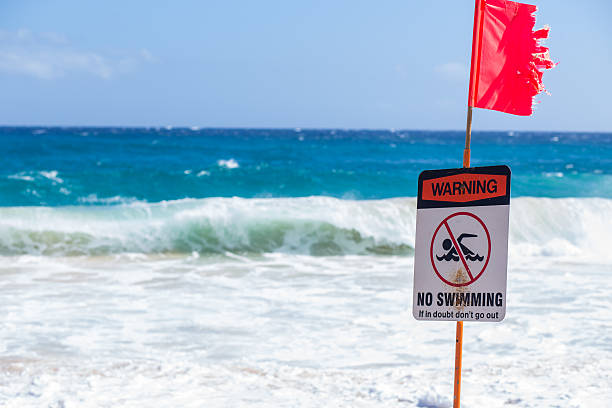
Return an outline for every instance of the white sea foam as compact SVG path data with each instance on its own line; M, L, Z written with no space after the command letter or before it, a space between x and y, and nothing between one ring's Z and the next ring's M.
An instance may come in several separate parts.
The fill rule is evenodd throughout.
M49 171L33 171L21 172L7 176L7 178L11 179L27 181L34 181L38 178L47 179L59 184L64 183L64 180L58 177L58 171L54 170Z
M54 170L50 171L40 171L39 174L44 177L55 182L60 184L64 182L64 180L58 177L58 171Z
M452 396L455 326L449 322L417 322L411 316L412 258L371 256L317 257L276 253L257 257L169 255L52 258L36 256L2 257L0 277L2 319L0 323L0 376L2 405L13 408L45 407L178 406L184 407L279 406L319 407L324 406L449 407ZM518 266L510 268L506 320L501 323L466 323L464 335L462 406L507 406L532 407L549 406L604 407L612 398L612 353L610 333L612 284L606 278L612 271L610 266L557 262Z
M24 173L25 172L21 172L19 173L7 176L8 179L22 180L25 181L32 181L36 180L31 176Z
M90 194L87 196L78 198L78 202L84 204L126 204L139 202L139 200L134 197L124 197L120 196L104 197L100 197L96 194Z
M230 169L234 169L240 167L238 162L235 159L231 158L227 160L223 159L218 160L217 163L218 166Z

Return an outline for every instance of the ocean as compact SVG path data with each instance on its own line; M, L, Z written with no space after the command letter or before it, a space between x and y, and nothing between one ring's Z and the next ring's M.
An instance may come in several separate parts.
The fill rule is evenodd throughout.
M3 152L0 183L0 407L451 407L455 325L451 322L417 322L411 315L417 177L422 170L461 167L464 132L370 130L0 127ZM612 239L612 133L473 132L472 166L507 164L512 170L507 308L504 322L464 324L462 407L607 407L612 399Z

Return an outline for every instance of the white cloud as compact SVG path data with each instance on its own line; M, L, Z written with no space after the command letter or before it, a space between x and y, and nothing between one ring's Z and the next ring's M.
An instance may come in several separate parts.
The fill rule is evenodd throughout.
M469 74L467 67L464 64L455 62L447 62L434 67L434 71L441 76L448 80L465 80Z
M156 60L149 50L142 48L139 53L140 57L149 62L155 62Z
M118 74L133 71L139 64L152 62L155 60L152 54L145 49L120 57L105 55L97 52L77 49L73 47L65 36L57 33L45 33L37 34L25 29L21 29L14 32L0 31L0 71L11 74L18 74L31 76L41 79L52 79L64 77L71 74L86 74L105 79L109 79Z

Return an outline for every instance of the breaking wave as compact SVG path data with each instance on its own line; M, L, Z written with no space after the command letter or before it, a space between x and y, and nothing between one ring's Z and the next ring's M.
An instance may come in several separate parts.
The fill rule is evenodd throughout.
M125 253L189 253L212 254L229 252L247 254L278 252L314 255L361 255L374 254L409 256L413 254L416 211L416 199L402 198L366 201L344 200L328 197L261 199L225 198L190 199L150 204L138 202L99 207L85 206L53 207L0 207L0 255L39 255L60 256L103 255ZM522 197L511 201L510 257L540 256L583 257L598 261L612 258L612 251L608 249L609 233L612 228L612 200L597 198L567 198L559 199Z
M256 253L279 252L318 255L367 254L385 254L404 255L412 253L415 209L414 200L350 201L324 197L259 199L225 198L189 199L151 204L135 203L100 207L82 206L60 207L20 207L0 208L0 254L7 255L35 254L46 255L100 255L126 252L147 253L226 253Z

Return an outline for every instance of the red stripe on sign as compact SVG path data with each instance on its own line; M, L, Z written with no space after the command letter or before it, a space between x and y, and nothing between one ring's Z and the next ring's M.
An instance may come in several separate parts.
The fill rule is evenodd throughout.
M454 202L467 202L505 196L507 192L507 175L475 174L466 173L426 180L423 181L422 196L422 200Z

